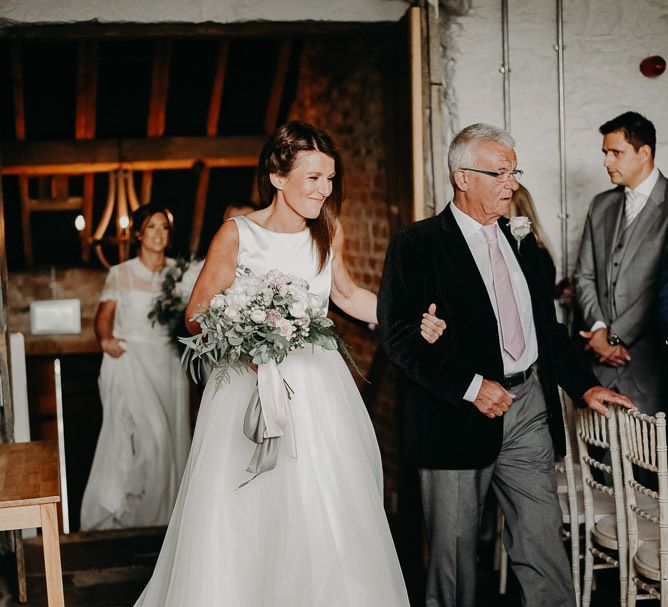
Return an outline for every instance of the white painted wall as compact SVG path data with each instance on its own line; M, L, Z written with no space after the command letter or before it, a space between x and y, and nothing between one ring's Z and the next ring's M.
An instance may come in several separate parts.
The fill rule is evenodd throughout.
M564 0L564 41L567 183L569 217L568 232L569 267L573 268L589 202L595 193L612 187L602 166L601 138L597 128L605 121L627 110L638 111L651 119L657 129L657 166L668 175L668 72L655 79L643 78L638 67L643 57L658 54L668 59L668 3L664 0ZM561 259L561 228L558 216L560 204L557 59L554 47L556 40L556 0L509 0L510 40L511 131L517 141L518 167L525 170L524 183L532 194L557 256ZM474 122L487 122L503 126L503 77L499 71L502 57L501 0L472 0L471 10L464 16L441 15L447 91L446 142L460 129Z
M70 23L93 20L103 23L133 22L138 23L195 22L230 23L261 20L274 21L300 21L304 20L354 22L397 21L406 11L409 4L406 0L0 0L0 19L18 23Z

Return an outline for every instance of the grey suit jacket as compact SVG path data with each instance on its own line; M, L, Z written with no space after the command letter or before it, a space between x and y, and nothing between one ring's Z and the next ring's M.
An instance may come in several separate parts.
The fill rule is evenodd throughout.
M657 411L660 405L664 372L658 327L657 296L659 270L668 259L668 180L661 174L645 206L623 237L623 247L618 250L623 223L625 193L621 186L597 195L591 203L586 222L575 273L576 300L582 312L587 329L600 319L616 333L630 350L631 363L617 369L604 365L594 364L594 371L604 385L617 388L635 400L640 409L649 413Z

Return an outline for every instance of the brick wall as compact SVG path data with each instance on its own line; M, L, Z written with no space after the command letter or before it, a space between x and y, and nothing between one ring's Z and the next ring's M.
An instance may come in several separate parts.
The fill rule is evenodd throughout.
M338 145L344 165L346 194L341 219L346 238L345 257L348 269L357 284L377 293L393 218L400 198L396 186L400 148L407 146L406 140L399 141L396 127L402 115L408 113L408 107L397 102L402 98L394 92L400 74L396 59L397 29L367 35L350 37L334 41L304 41L302 50L296 98L290 112L290 119L298 119L315 124L329 133ZM371 370L379 346L378 333L334 310L332 316L361 369L374 383L370 385L354 374L370 413L379 441L384 464L386 505L391 512L396 504L398 465L398 434L393 370L378 359L373 367L378 373Z

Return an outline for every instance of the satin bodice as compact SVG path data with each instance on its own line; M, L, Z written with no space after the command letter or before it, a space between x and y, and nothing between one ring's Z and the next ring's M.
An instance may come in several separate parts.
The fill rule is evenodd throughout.
M230 218L237 224L239 235L239 246L237 265L247 267L255 274L262 275L273 269L302 278L309 283L310 291L321 299L324 311L328 308L331 285L331 252L322 271L318 270L318 260L316 248L308 229L294 233L276 232L263 227L244 216Z

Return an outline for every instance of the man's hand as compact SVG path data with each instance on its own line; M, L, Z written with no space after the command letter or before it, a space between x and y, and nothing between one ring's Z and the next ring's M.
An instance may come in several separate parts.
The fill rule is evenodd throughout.
M499 382L483 379L478 395L473 403L480 412L490 418L500 417L506 412L512 403L515 396L503 388Z
M594 331L580 331L580 335L589 341L585 346L585 350L592 350L601 364L605 364L614 367L618 367L626 365L630 360L630 354L626 347L620 344L615 346L610 345L607 341L607 328L602 327Z
M626 347L620 344L616 346L610 346L611 350L606 357L602 356L598 357L600 363L615 367L625 366L631 359L630 354Z
M632 401L626 397L610 389L599 386L595 386L586 391L583 396L583 399L589 408L601 415L608 417L610 413L605 403L614 403L626 408L635 410L636 408Z
M421 335L428 343L433 344L441 337L447 325L444 320L436 317L436 306L433 302L429 307L427 313L424 313L421 323Z

